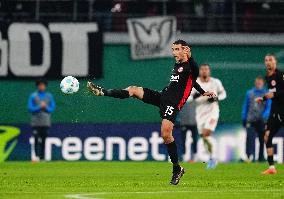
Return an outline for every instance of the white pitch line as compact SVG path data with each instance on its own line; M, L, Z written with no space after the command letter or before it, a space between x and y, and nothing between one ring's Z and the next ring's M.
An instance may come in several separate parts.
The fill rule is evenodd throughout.
M104 198L100 198L96 197L96 195L105 195L122 194L155 194L172 193L191 193L195 191L159 191L157 192L98 192L94 193L76 194L71 194L65 195L66 198L81 199L106 199ZM95 196L95 197L96 198L92 197L89 196Z
M91 198L83 195L87 195L85 194L67 194L69 195L65 195L65 198L82 199L105 199L103 198L95 198L91 197Z
M89 193L73 194L69 194L65 195L65 198L82 199L106 199L104 198L99 198L95 196L101 195L105 195L122 194L155 194L174 193L220 193L222 192L223 194L223 191L214 190L212 191L205 190L203 191L164 191L146 192L101 192ZM279 193L283 192L284 194L284 191L280 190L240 190L240 192L281 192ZM239 194L235 192L236 193L229 193L232 194ZM92 197L93 196L95 197Z
M102 192L79 194L71 194L65 195L66 198L81 199L106 199L104 198L97 198L96 195L104 195L121 194L155 194L172 193L191 193L194 191L159 191L157 192ZM89 197L91 196L95 196L95 198L93 197Z

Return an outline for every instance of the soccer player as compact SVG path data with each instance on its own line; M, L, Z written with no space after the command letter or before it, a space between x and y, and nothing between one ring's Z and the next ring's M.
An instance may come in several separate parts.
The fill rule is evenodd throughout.
M271 112L266 127L264 136L264 140L266 144L267 152L267 159L269 164L269 168L265 171L260 174L266 175L269 174L276 174L277 171L274 165L273 154L274 156L274 151L273 147L272 140L274 136L278 131L282 127L284 127L284 73L277 69L277 62L276 57L272 54L268 54L265 56L266 76L266 80L269 92L262 97L256 98L256 101L260 103L269 99L272 99Z
M167 148L173 167L173 174L170 183L174 185L178 184L185 171L179 164L178 157L177 147L172 133L176 117L179 111L187 100L193 86L202 95L211 97L215 94L211 92L205 92L196 81L199 72L198 67L191 54L191 50L189 44L182 40L176 40L172 46L172 53L176 62L171 74L170 83L160 92L146 88L141 87L131 86L125 89L107 89L94 85L90 80L87 84L88 90L97 96L105 96L123 99L131 97L139 99L145 103L157 106L160 110L160 117L162 118L161 127L161 135Z
M208 138L214 132L218 122L219 114L219 101L226 99L226 92L220 80L215 78L211 77L211 72L209 64L202 64L200 67L199 78L198 76L197 82L200 86L206 90L213 91L217 95L214 97L208 98L208 96L202 96L196 91L198 90L193 89L191 96L189 100L194 99L197 101L196 108L196 119L197 123L198 131L202 138L204 142L206 148L209 154L209 160L207 166L208 169L212 169L216 167L216 161L213 157L212 150L212 144Z

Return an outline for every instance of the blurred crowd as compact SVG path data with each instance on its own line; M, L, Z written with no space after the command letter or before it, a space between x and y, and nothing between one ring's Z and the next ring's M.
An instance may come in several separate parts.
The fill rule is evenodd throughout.
M130 0L125 1L121 0L27 0L10 0L8 1L0 1L0 21L13 21L17 20L24 21L48 21L52 20L59 21L98 21L105 31L115 31L122 32L127 31L126 19L132 17L141 17L163 15L173 15L177 17L178 23L178 29L184 32L201 32L205 31L212 32L284 32L283 23L284 3L280 0L271 2L271 1L262 0L258 1L238 0L185 0L181 1L177 0L160 1Z

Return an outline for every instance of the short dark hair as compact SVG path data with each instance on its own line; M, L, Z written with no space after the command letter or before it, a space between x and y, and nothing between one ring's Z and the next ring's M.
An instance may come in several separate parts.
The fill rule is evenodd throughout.
M180 39L175 41L172 43L176 45L181 44L183 46L191 47L190 46L186 41L185 41Z
M204 63L200 65L200 67L203 66L208 66L210 69L210 65L206 63Z
M47 87L48 83L46 79L40 78L42 79L37 79L35 83L36 86L39 86L41 84L45 84Z
M265 80L263 76L260 75L256 77L256 80L263 80L261 81L265 82Z
M270 56L274 57L275 60L277 60L276 55L273 53L268 53L264 56L267 57L265 56Z

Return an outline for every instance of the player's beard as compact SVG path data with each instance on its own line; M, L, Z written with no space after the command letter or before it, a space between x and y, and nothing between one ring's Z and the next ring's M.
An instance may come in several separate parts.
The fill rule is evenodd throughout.
M203 80L207 80L209 76L204 75L202 76Z
M270 65L267 65L266 68L267 74L269 75L277 68Z

